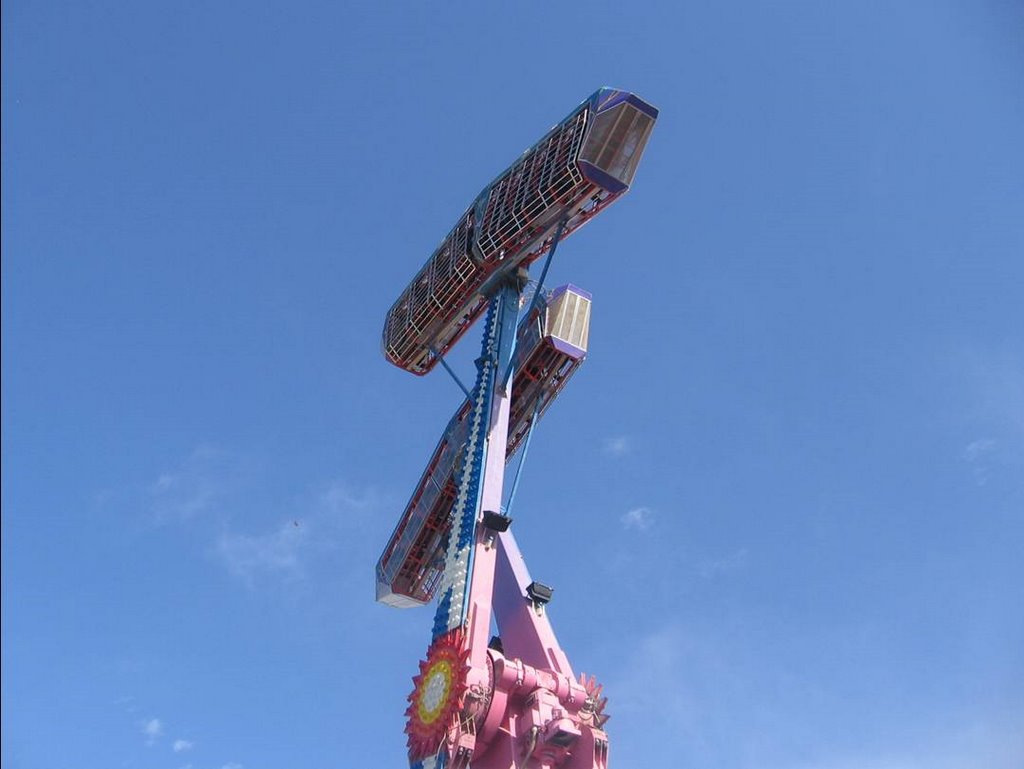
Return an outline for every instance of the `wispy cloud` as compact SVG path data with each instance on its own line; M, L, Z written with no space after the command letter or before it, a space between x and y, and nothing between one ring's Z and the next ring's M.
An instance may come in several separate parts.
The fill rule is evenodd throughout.
M654 516L652 511L646 507L637 507L629 510L620 517L620 522L626 530L632 530L645 531L651 528L654 522Z
M217 553L231 573L251 585L257 576L264 574L282 576L288 579L296 579L304 576L304 553L309 543L309 524L301 525L297 520L289 520L279 525L277 529L268 533L257 535L240 534L224 532L217 543Z
M959 364L966 370L972 392L974 416L995 426L1001 426L1019 437L1024 436L1024 358L1018 350L1004 350L975 351L965 354Z
M186 522L216 510L236 478L238 471L236 458L228 452L206 445L197 448L178 466L160 473L148 490L151 511L156 523L161 524Z
M720 576L739 571L745 568L748 562L748 548L740 548L728 554L717 558L703 558L697 565L697 571L700 577L705 580L710 580Z
M193 748L194 744L192 741L178 738L174 741L172 748L175 753L180 752L187 751Z
M997 441L990 438L982 438L970 442L965 448L962 455L964 460L970 467L976 483L980 486L985 486L989 479L992 455L997 449Z
M811 762L795 764L795 769L976 769L981 766L987 769L1018 769L1024 765L1024 720L1018 715L1003 715L987 719L983 722L964 724L959 729L944 730L927 741L912 741L917 744L894 745L888 749L857 755L838 755Z
M1001 485L1005 480L1015 484L1024 475L1019 471L1024 464L1024 355L1013 347L995 348L962 349L954 358L955 374L960 380L964 390L958 415L969 439L961 451L961 457L978 487Z
M636 765L727 766L742 769L949 769L1018 769L1024 765L1024 712L1019 708L971 706L940 700L931 706L923 704L911 715L900 710L905 703L886 709L884 692L876 695L877 708L864 708L865 701L849 701L850 681L823 677L813 658L787 670L778 654L742 639L763 633L763 618L754 615L696 629L675 622L630 639L627 632L618 642L629 650L618 670L607 671L608 706L622 736L617 747L620 760L628 756ZM671 730L671 742L645 740L640 735ZM860 736L849 740L851 727Z
M964 459L969 462L976 462L982 459L996 447L996 441L988 438L974 440L966 446L964 452Z
M362 550L378 544L365 535L383 502L373 490L356 488L337 480L306 491L287 503L265 503L261 475L251 459L237 453L205 445L198 447L178 465L159 473L145 491L146 518L151 523L182 526L209 543L207 550L230 574L250 587L270 579L291 584L308 576L311 565L324 561L324 555L340 556L347 563L362 563L373 554Z
M164 734L164 728L162 722L159 718L154 717L142 722L140 726L143 733L146 738L146 745L152 745Z
M349 485L339 482L335 482L330 484L317 495L320 512L331 517L342 516L350 522L365 515L380 506L382 501L373 490L369 489L358 492L352 489Z
M721 670L722 666L715 656L700 648L677 626L671 625L652 632L629 644L633 651L628 657L625 666L608 682L613 712L638 715L649 710L649 702L659 702L657 719L674 725L677 734L696 734L698 724L707 705L698 701L693 680L682 686L679 679L690 666L702 668L705 672ZM698 658L698 664L690 665L689 658Z
M238 531L227 525L220 531L214 552L230 573L252 587L263 577L293 582L304 579L312 567L328 556L344 562L361 563L373 556L364 549L373 547L366 535L368 526L382 503L373 490L355 491L345 483L334 482L295 503L289 515L281 519L270 529L257 533Z
M629 437L625 436L615 436L604 439L603 448L605 454L615 457L621 457L631 451L631 441Z
M244 769L242 764L235 762L230 762L223 765L220 769Z

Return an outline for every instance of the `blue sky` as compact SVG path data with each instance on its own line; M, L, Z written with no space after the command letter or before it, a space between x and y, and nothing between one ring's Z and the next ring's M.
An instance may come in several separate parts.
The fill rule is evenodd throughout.
M460 394L441 371L421 380L389 366L378 352L382 317L398 292L485 183L600 84L631 89L662 109L633 191L560 248L550 284L571 281L595 294L590 358L537 431L516 504L516 530L534 575L557 588L550 615L575 667L598 675L608 686L613 766L718 769L1020 769L1024 764L1024 54L1024 8L1007 0L874 2L564 3L38 3L3 3L3 764L6 769L260 769L404 765L403 701L429 637L431 610L397 612L373 603L372 567ZM466 377L476 350L475 332L451 356Z

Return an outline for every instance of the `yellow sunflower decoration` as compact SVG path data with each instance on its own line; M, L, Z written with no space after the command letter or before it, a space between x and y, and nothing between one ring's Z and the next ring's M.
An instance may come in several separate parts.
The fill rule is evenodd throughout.
M408 718L406 727L410 759L415 760L436 754L445 736L452 718L460 709L466 686L465 682L468 652L464 647L463 629L458 628L435 639L427 650L426 660L419 662L419 674L413 678L414 688L407 701L411 702L405 713Z

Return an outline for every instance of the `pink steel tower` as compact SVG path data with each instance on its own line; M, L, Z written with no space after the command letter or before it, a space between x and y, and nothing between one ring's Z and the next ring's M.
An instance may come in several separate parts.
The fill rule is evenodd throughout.
M591 296L571 284L546 294L542 285L558 242L628 190L659 112L631 93L602 87L485 188L387 313L382 344L388 361L415 374L426 374L440 361L467 395L450 421L375 569L378 601L397 607L417 606L438 598L431 641L414 683L406 713L410 765L416 769L454 768L496 769L604 769L609 763L603 699L594 678L576 677L545 612L552 589L531 579L510 527L510 513L522 464L536 424L584 359L588 341ZM483 342L473 389L463 386L442 357L486 309ZM532 301L521 314L529 264L548 253ZM519 449L521 458L504 506L505 465ZM490 639L492 618L499 634Z

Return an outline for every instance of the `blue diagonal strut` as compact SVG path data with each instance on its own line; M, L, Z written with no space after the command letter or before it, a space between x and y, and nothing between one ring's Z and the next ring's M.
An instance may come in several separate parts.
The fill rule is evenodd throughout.
M553 236L550 248L545 261L530 305L524 317L528 318L540 305L543 300L543 288L545 279L568 219L564 217L559 221ZM512 373L513 361L511 356L500 381L503 390L506 386Z

